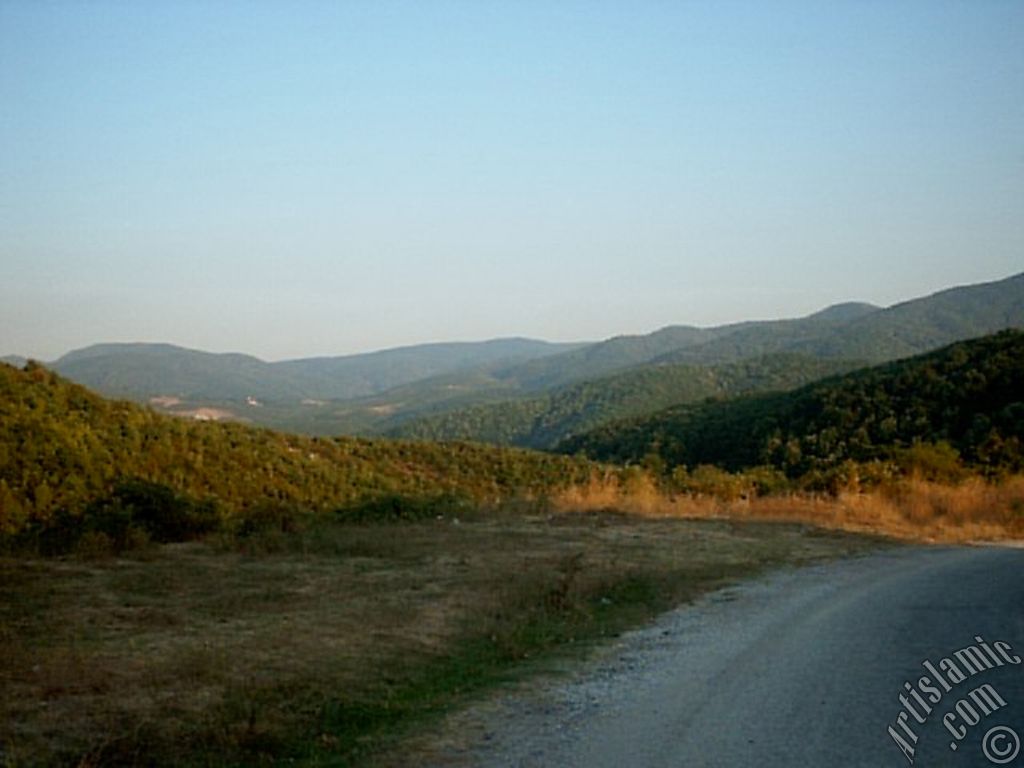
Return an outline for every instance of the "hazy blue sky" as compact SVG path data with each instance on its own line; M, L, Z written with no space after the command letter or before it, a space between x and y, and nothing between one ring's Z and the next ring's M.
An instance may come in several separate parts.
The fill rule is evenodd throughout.
M558 2L135 2L0 1L0 351L51 359L76 346L115 340L167 341L217 351L247 351L269 359L352 352L418 342L523 335L557 340L592 339L679 323L705 324L803 314L848 298L887 304L957 284L997 279L1024 270L1024 2L1017 0L809 2Z

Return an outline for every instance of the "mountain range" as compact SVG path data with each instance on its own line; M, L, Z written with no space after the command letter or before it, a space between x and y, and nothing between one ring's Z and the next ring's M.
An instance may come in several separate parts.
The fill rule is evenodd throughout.
M699 399L798 386L815 377L926 352L946 344L1010 328L1024 327L1024 273L999 281L954 288L885 308L854 302L835 305L800 319L743 322L713 327L670 326L645 335L620 336L594 343L558 344L520 338L464 343L427 344L358 355L272 362L241 354L214 354L162 344L102 344L69 353L47 367L100 393L147 402L178 415L248 421L290 431L318 434L385 434L476 439L543 447L609 421ZM794 365L795 374L781 370Z
M441 343L398 348L350 356L312 358L270 363L245 354L215 354L164 344L99 344L67 354L48 366L65 376L106 394L138 398L164 395L197 400L238 400L250 397L269 400L332 399L353 399L376 394L400 385L459 370L501 365L505 366L574 349L578 345L550 343L525 339L499 339L475 343Z

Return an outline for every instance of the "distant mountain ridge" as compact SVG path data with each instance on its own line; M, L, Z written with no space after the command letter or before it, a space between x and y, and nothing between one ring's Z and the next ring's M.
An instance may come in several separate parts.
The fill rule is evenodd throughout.
M837 304L803 318L741 323L707 329L681 326L666 328L646 336L620 337L565 354L533 361L497 374L510 390L529 393L529 398L469 407L406 421L389 428L388 435L434 439L466 439L543 448L604 423L710 397L791 388L819 377L852 369L856 360L861 366L911 356L946 344L1013 327L1024 327L1024 274L1001 281L952 289L885 309L859 302Z
M1011 328L1024 328L1024 277L1024 272L1003 280L954 288L885 308L857 302L839 303L802 318L741 322L715 327L669 326L645 335L618 336L596 343L560 344L517 338L481 342L428 344L356 355L268 363L248 355L199 352L163 344L99 345L67 354L51 366L58 372L103 394L142 400L161 396L163 404L180 398L179 413L187 416L209 407L224 415L285 430L319 434L380 434L395 430L410 434L402 425L472 407L507 402L504 411L550 425L555 416L521 408L521 401L541 398L570 387L652 367L691 366L695 382L679 380L675 402L686 402L703 376L697 367L726 365L778 355L832 361L840 365L852 360L870 364L920 354L950 343ZM649 407L664 407L673 397L656 375L634 392L657 391ZM615 394L594 392L586 397L621 416ZM593 426L609 415L587 411L586 423ZM463 436L482 440L488 428L482 429ZM456 415L461 436L470 421ZM499 416L502 431L508 427L506 416ZM522 423L512 430L522 437Z
M350 399L368 396L414 381L463 369L499 364L508 365L573 349L578 345L514 338L476 342L428 344L348 356L315 358L270 363L248 355L232 353L211 353L164 344L101 344L68 353L50 366L60 374L105 394L137 398L170 395L193 399L240 400L249 397L272 400Z
M649 364L682 363L701 365L723 364L763 355L787 352L826 358L882 362L925 352L950 343L1024 325L1024 272L1002 280L953 288L885 308L859 302L839 303L802 318L742 322L709 328L670 326L646 335L616 337L576 350L510 368L497 374L527 392L539 392Z
M848 322L878 311L883 307L864 302L844 302L832 305L809 316L809 318L832 322Z
M147 397L158 395L169 395L223 399L242 398L252 395L263 397L280 397L289 395L294 382L276 372L273 365L248 355L233 353L211 353L160 343L112 343L95 345L68 353L49 366L60 374L108 396Z
M1024 327L1024 272L1003 280L944 290L927 297L903 302L858 319L828 335L819 352L825 356L851 356L880 362L914 355L959 341L991 334L1005 329ZM795 351L809 351L798 347Z
M948 289L928 296L900 303L887 308L869 310L867 305L839 305L801 319L749 325L719 339L681 349L661 357L657 362L719 363L772 352L786 351L827 358L841 358L880 362L911 356L959 341L1013 328L1024 327L1024 272L1003 280Z

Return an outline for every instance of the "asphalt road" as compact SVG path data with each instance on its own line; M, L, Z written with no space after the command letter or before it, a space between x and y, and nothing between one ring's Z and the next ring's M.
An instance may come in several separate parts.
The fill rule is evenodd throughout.
M900 550L784 573L710 595L697 604L666 615L655 626L629 636L574 679L495 704L477 723L465 723L472 742L439 756L438 765L654 768L701 766L904 766L912 764L888 731L890 725L913 750L913 766L959 766L1024 765L1024 748L1014 757L1014 734L1024 740L1024 664L1007 661L1024 657L1024 549L967 547ZM975 645L987 662L955 652ZM925 706L919 704L903 683L911 683ZM966 676L960 683L944 658ZM927 661L940 670L937 677L922 665ZM906 729L897 720L905 712ZM975 638L982 637L991 654Z

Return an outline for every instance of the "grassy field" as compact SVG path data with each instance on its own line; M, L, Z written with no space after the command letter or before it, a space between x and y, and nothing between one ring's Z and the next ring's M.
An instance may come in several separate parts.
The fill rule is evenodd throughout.
M121 558L77 556L60 559L0 558L0 765L374 765L447 712L498 685L544 671L672 605L763 569L856 553L877 545L879 541L795 524L664 519L599 512L582 514L505 511L390 525L322 524L299 531L151 547Z

